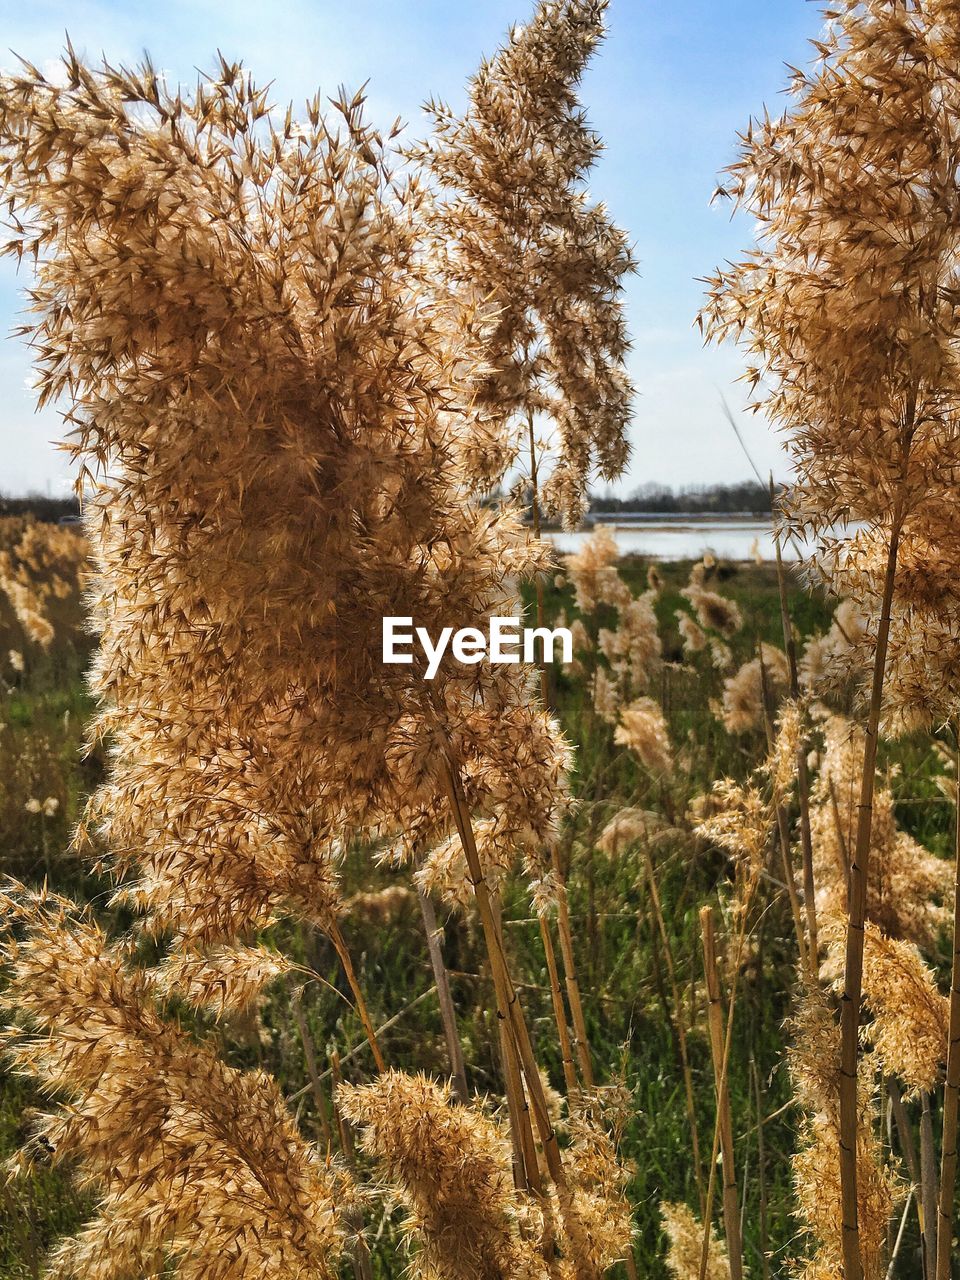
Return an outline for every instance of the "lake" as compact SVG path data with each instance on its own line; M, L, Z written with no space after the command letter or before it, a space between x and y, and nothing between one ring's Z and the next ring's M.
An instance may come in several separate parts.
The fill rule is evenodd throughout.
M757 553L764 560L776 560L771 521L761 519L737 517L665 517L651 516L618 524L613 519L601 522L611 531L624 555L635 554L657 560L698 560L708 550L718 559L741 561L754 559ZM577 550L590 535L590 530L574 532L545 531L543 536L565 553ZM797 560L799 556L797 545L786 544L783 548L783 560Z

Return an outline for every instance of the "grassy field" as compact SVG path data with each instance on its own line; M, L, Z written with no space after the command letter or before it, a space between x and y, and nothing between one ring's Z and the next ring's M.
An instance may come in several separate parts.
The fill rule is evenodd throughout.
M622 1150L634 1168L629 1191L635 1214L640 1275L665 1277L659 1210L661 1200L699 1202L676 1033L678 1018L686 1028L704 1164L714 1123L713 1077L706 1029L698 912L704 902L722 903L731 878L727 855L692 834L689 807L720 776L745 777L763 751L763 732L730 735L712 711L724 678L710 663L685 661L675 618L690 564L659 565L663 585L657 604L664 654L661 696L679 762L669 781L653 781L591 710L583 681L563 672L555 678L551 696L577 753L576 800L562 838L591 1053L602 1081L622 1083L630 1097ZM48 654L28 653L23 673L13 669L7 654L28 649L9 610L2 617L2 871L85 898L103 914L110 887L67 850L69 833L104 764L97 754L82 758L83 725L91 709L81 676L92 642L81 630L78 600L57 621L57 637ZM773 869L763 881L751 921L751 945L742 970L730 1085L744 1211L745 1258L751 1275L778 1274L792 1247L790 1168L796 1121L782 1056L795 944L783 883ZM356 848L344 864L344 892L352 907L343 925L388 1063L438 1075L446 1071L443 1035L416 896L378 891L407 882ZM83 1221L88 1199L63 1172L48 1169L41 1152L35 1174L4 1189L0 1215L0 1278L39 1276L44 1250ZM289 987L277 986L254 1016L212 1028L230 1062L270 1069L290 1098L306 1132L323 1142L323 1121L311 1089ZM363 1080L371 1071L368 1051L333 949L324 937L284 924L272 940L327 980L306 985L301 1003L322 1071L329 1047L338 1050L346 1079ZM471 1086L495 1099L501 1092L490 981L475 921L452 914L445 922L445 944ZM542 948L524 888L516 883L504 895L506 937L540 1053L554 1084L562 1080ZM932 778L937 768L929 748L906 742L897 747L895 786L900 824L932 848L947 852L950 813ZM731 642L737 663L751 659L759 642L782 644L776 573L770 566L720 565L713 584L741 607L745 623ZM664 954L640 850L633 846L612 857L596 846L603 827L625 805L656 812L660 831L649 841L670 949ZM0 1074L0 1156L11 1156L24 1138L36 1098L28 1081ZM398 1278L405 1270L395 1216L372 1205L368 1219L377 1276ZM791 583L789 600L796 629L804 637L829 626L831 604ZM575 615L570 587L550 585L547 615ZM629 559L620 568L636 594L646 587L647 564ZM901 1252L902 1275L914 1274L915 1246L908 1240ZM683 997L677 1009L668 975L671 962Z

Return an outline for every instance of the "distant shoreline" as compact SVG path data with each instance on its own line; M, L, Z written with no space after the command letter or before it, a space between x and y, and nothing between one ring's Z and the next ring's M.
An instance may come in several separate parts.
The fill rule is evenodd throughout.
M613 513L591 513L584 520L578 532L589 532L600 526L611 528L622 527L626 528L668 524L679 528L685 526L701 526L705 524L721 525L725 524L742 525L761 524L769 527L774 520L770 511L693 512L624 511ZM540 525L544 532L562 532L560 524L552 521L545 521Z

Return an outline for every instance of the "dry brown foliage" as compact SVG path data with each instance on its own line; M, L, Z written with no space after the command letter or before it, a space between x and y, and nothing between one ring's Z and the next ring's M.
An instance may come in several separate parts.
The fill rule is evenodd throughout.
M513 28L507 41L470 81L468 110L459 118L443 103L427 104L435 125L433 137L412 152L438 185L434 227L443 274L451 290L468 303L485 370L476 388L483 413L465 446L465 463L481 487L488 488L503 478L522 450L531 450L529 478L534 482L545 458L553 464L541 495L546 510L558 512L574 528L586 510L588 480L595 475L612 480L624 470L629 452L627 436L633 390L623 364L629 348L622 298L623 277L635 268L626 234L613 224L604 206L591 201L584 182L603 144L588 124L576 94L583 71L603 37L607 0L541 0L528 23ZM534 419L544 419L551 436L545 445L534 440Z

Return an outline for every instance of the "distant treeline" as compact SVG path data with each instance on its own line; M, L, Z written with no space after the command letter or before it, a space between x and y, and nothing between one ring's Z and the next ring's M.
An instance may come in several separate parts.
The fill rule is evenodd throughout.
M19 516L31 514L39 521L54 523L65 517L75 517L79 515L79 506L75 497L54 497L37 494L29 494L22 497L11 497L0 494L0 516Z
M767 513L771 511L769 488L755 481L744 481L734 484L718 484L674 489L668 486L650 483L641 486L627 497L593 496L590 503L590 513L640 512L693 514L698 513L722 513L740 512Z
M744 512L766 513L771 510L769 489L755 481L744 481L739 483L684 487L680 489L653 483L644 484L626 497L592 495L590 502L590 513L642 512L683 514ZM52 522L80 514L75 497L54 497L37 494L13 497L0 494L0 517L31 514L40 521Z

